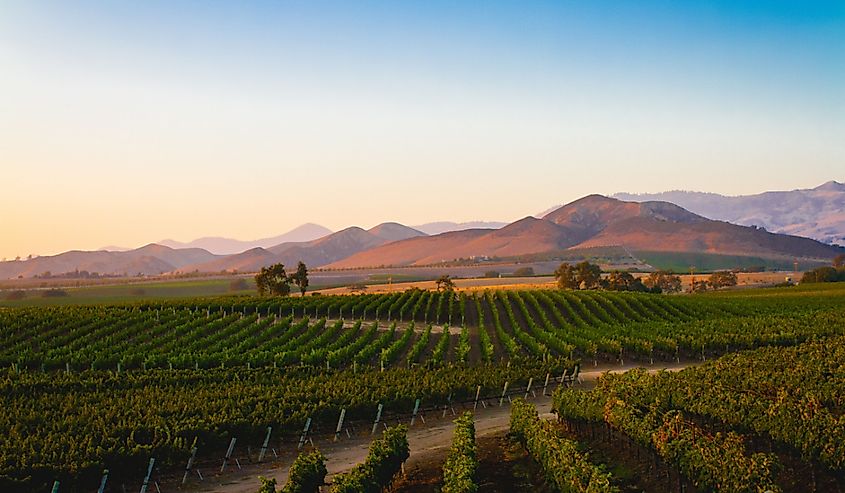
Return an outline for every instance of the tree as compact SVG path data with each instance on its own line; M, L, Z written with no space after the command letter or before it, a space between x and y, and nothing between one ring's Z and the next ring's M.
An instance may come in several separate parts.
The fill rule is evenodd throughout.
M737 277L735 273L730 271L717 271L710 275L708 279L708 284L714 289L718 289L723 287L736 286L737 284Z
M513 272L513 276L516 277L530 277L535 275L534 271L532 267L522 267L517 269Z
M833 263L832 264L834 268L839 269L845 268L845 254L841 254L839 255L833 259Z
M578 289L581 284L577 282L575 270L573 266L563 262L554 272L555 278L560 289Z
M304 296L306 291L309 284L307 267L301 260L298 263L296 272L290 276L290 280L299 287L302 296Z
M455 284L450 275L446 274L447 275L441 275L436 281L437 291L451 291L455 289Z
M262 267L260 272L255 277L255 282L259 295L269 294L279 296L287 296L290 292L290 281L285 271L284 264L279 263L268 267Z
M647 290L640 279L635 277L628 272L615 271L610 273L605 283L607 289L618 291L636 291L640 292Z
M656 271L651 273L645 278L643 282L645 286L653 290L659 290L662 292L679 292L681 289L681 281L680 277L669 272L663 271Z
M576 280L580 286L582 284L584 289L592 289L599 286L601 278L601 269L598 265L592 264L587 261L583 261L575 265Z
M706 291L710 285L709 285L708 281L702 280L692 281L690 288L690 292L697 293Z

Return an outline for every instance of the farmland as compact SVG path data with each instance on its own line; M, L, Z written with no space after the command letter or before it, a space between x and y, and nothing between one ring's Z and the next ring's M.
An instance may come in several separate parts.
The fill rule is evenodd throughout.
M415 407L429 412L444 405L527 395L550 376L559 384L561 372L594 367L701 363L724 372L724 381L745 385L734 392L760 391L760 415L778 398L800 408L809 404L829 414L798 423L786 413L774 426L749 417L739 419L736 409L718 407L720 390L707 370L688 370L675 376L654 378L634 373L615 379L602 379L594 392L559 391L554 400L563 424L554 429L571 442L585 439L577 431L606 422L600 411L611 396L632 395L631 405L644 410L653 399L661 402L660 417L683 413L680 423L695 422L707 437L712 430L765 438L783 449L790 464L806 460L825 481L842 473L841 447L820 440L841 426L842 368L828 363L841 360L841 337L845 332L845 289L833 285L747 290L693 296L531 289L443 292L415 290L385 294L268 298L227 296L79 306L0 308L0 358L3 410L0 428L10 430L0 439L3 491L44 491L57 479L66 491L89 491L107 467L116 482L134 484L142 478L148 461L155 457L158 472L182 468L196 446L201 457L222 457L231 439L258 447L271 426L273 444L296 443L306 422L311 423L310 434L331 436L341 412L348 423L371 423L380 405L386 419L407 420ZM700 469L692 469L665 448L653 450L655 460L690 484L708 484ZM543 468L553 459L532 456L552 446L531 444L548 432L536 434L530 409L521 409L518 419L526 450ZM660 426L630 438L647 452ZM791 381L810 382L801 392L767 392ZM787 362L806 358L804 373L792 373ZM615 433L635 433L621 421L610 421ZM733 434L729 437L740 461L745 457ZM768 370L755 377L749 369L761 366ZM656 414L638 416L654 426Z

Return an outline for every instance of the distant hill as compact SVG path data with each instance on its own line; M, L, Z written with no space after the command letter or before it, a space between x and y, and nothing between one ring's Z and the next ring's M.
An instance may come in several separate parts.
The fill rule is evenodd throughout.
M256 248L268 248L286 242L306 242L320 238L332 233L328 228L312 223L306 223L286 233L273 237L249 241L245 241L221 237L204 237L185 243L173 240L161 240L159 244L173 248L201 248L215 254L226 255L239 253Z
M578 244L578 248L620 245L630 249L653 251L678 252L701 252L734 255L813 258L822 259L834 257L841 250L804 237L770 233L758 228L735 225L726 222L707 219L668 202L626 202L601 196L588 196L565 206L547 215L544 219L582 232L587 238Z
M77 270L104 274L147 275L175 272L254 272L274 263L283 263L292 270L299 260L311 267L351 268L358 267L427 265L466 259L504 258L531 255L559 258L562 253L612 247L634 256L638 253L653 259L668 255L680 262L703 255L720 256L736 265L760 265L760 260L772 260L774 265L786 265L797 259L823 264L845 250L804 237L770 232L756 226L744 226L711 219L666 201L626 201L599 195L590 195L546 213L542 218L528 217L498 228L471 228L428 235L419 229L392 222L384 223L367 230L355 226L304 241L283 241L267 245L272 240L307 237L329 230L310 223L282 236L256 241L264 244L226 255L217 255L201 248L174 248L156 243L129 251L73 251L53 256L0 263L0 278L31 277L47 272L58 275ZM845 214L845 185L831 182L811 190L769 193L746 198L715 196L717 200L742 200L737 207L758 208L757 218L785 221L790 206L795 208L793 219L814 210L821 214L811 228L829 233L826 225L839 226L837 218ZM784 230L809 231L810 224L792 221ZM217 248L238 248L251 243L225 239L227 246L216 242ZM712 194L693 194L678 192L682 196L710 199ZM753 224L766 224L746 214L745 219Z
M248 272L260 270L261 267L280 262L292 269L300 260L312 267L322 266L343 259L360 252L394 241L424 236L424 233L397 223L384 223L367 230L357 227L351 227L309 242L288 242L279 244L266 249L257 248L238 254L207 262L181 267L181 271L189 272L195 270L202 272L214 272L229 271Z
M682 191L674 191L650 194L619 193L612 196L622 200L640 202L659 200L674 203L688 210L711 219L721 220L741 225L762 227L769 231L812 238L825 243L845 245L845 184L834 181L830 181L815 188L789 191L774 191L745 196L725 196L713 193Z
M0 262L0 278L32 277L49 272L54 275L77 271L85 271L111 275L156 275L172 271L187 265L210 261L218 257L208 252L198 248L174 249L161 245L151 244L137 249L119 252L103 251L71 251L52 256L43 256L25 261Z
M590 195L552 211L541 219L528 217L497 230L476 229L408 239L366 250L328 265L335 268L368 267L384 265L423 265L474 257L509 257L572 249L612 246L652 252L692 252L755 257L829 259L840 253L840 249L806 238L770 233L758 228L741 226L708 219L667 202L627 202L598 195Z
M432 222L412 227L428 235L435 235L452 231L459 231L471 229L499 229L509 224L505 222L487 221L475 221L459 223L444 221Z

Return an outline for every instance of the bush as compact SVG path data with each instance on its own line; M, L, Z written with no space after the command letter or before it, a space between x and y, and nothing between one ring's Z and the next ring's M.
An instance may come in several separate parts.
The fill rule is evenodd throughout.
M59 289L49 289L42 292L42 298L67 297L69 295L65 290Z
M5 299L10 301L21 300L26 297L26 292L22 290L16 290L7 292L4 296Z
M249 286L245 278L239 278L238 279L232 280L229 284L229 291L239 291L248 290Z
M487 278L496 278L500 277L501 274L497 271L487 271L484 273L484 277Z
M535 273L532 267L520 267L522 268L517 268L513 273L514 278L515 277L530 277L535 275Z
M291 466L287 484L282 488L281 493L317 493L324 482L327 471L325 464L326 458L321 452L315 450L309 453L303 453L299 454Z

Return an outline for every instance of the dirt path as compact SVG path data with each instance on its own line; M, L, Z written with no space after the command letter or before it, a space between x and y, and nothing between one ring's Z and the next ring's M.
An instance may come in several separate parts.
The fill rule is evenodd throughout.
M179 491L226 493L255 493L259 486L258 476L276 479L278 485L284 485L288 477L288 470L297 453L294 445L290 450L282 451L281 455L270 462L259 465L244 465L240 472L231 466L224 475L209 474L202 483L194 475L186 487L180 488L177 480L164 481L161 486L161 492ZM432 460L432 456L442 456L450 445L454 424L451 412L445 417L438 411L417 421L408 434L411 455L406 465L407 471ZM328 482L333 475L347 471L365 459L371 439L368 433L350 438L343 438L337 442L326 439L315 440L313 444L327 456ZM491 436L505 432L509 427L510 408L507 399L500 408L497 400L489 400L486 407L480 405L475 413L476 433L478 437ZM626 371L641 366L635 365L619 366L601 366L597 368L588 367L581 374L583 382L575 388L591 389L601 374L608 371L614 373ZM536 405L540 414L551 419L551 398L539 395L528 400ZM662 369L676 371L697 364L686 362L678 364L660 364L645 367L654 373ZM455 408L456 414L473 407L469 404L464 408Z

